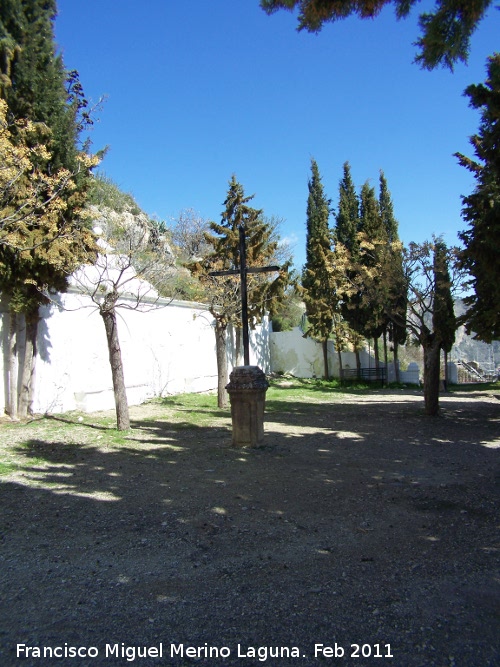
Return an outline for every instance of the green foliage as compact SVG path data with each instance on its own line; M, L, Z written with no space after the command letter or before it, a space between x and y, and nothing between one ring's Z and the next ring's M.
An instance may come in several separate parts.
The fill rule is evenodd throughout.
M306 239L306 263L303 271L302 282L303 294L309 326L307 334L324 341L328 339L332 331L334 312L334 291L330 272L328 267L331 260L331 236L328 222L330 214L329 201L326 197L316 160L311 160L311 177L308 184L309 193L307 202Z
M483 393L491 393L498 394L495 398L500 398L500 382L482 382L480 383L470 383L455 385L448 385L447 390L451 392L460 392L461 394L467 392L476 392L479 390Z
M387 234L382 217L381 218L379 207L374 188L367 181L362 185L360 200L360 230L365 236L371 240L385 241L387 238Z
M345 162L343 177L339 185L339 202L334 233L335 246L333 268L343 274L343 280L339 280L339 291L341 295L341 315L350 327L352 342L358 348L357 336L378 338L388 331L394 344L400 344L405 341L406 284L402 267L402 250L398 238L398 224L394 216L392 200L384 174L380 173L378 200L374 188L365 181L358 199L351 176L349 163ZM340 331L342 340L349 333Z
M306 265L315 262L315 252L314 243L319 242L325 247L330 247L330 234L328 225L328 221L330 214L330 200L326 198L318 166L316 161L312 158L311 163L311 177L308 184L309 193L307 202L306 219Z
M32 129L29 133L21 122L12 125L13 142L29 146L43 145L45 150L31 153L31 168L25 171L12 198L13 208L23 212L21 219L22 243L4 243L0 253L0 289L10 297L12 310L26 313L36 319L39 305L47 300L44 294L47 290L64 291L68 274L94 251L94 239L81 215L91 167L90 163L84 164L76 143L82 124L82 112L86 104L76 71L67 74L61 56L56 55L53 26L56 10L56 0L3 0L0 28L0 93L7 103L10 116L29 122ZM59 173L66 174L66 182L71 181L71 188L64 185L64 178L54 187L54 176ZM27 190L35 194L30 197L29 216L26 215ZM58 206L48 206L46 202L56 202Z
M14 464L13 463L0 461L0 476L9 474L13 472L18 469L18 466Z
M216 394L197 393L199 394L183 394L164 398L156 399L154 402L162 406L168 407L175 411L178 420L183 420L176 423L176 421L171 422L172 429L183 429L204 426L208 426L212 424L215 416L222 417L227 417L227 412L218 410Z
M388 244L387 230L384 219L381 214L379 203L376 197L374 188L366 181L361 190L360 205L360 233L369 246L360 256L360 261L364 269L364 279L361 283L367 295L366 300L361 293L361 301L358 308L357 325L361 324L361 329L356 330L368 337L378 338L387 327L388 323L386 312L388 290L389 286L385 279L385 262Z
M225 407L228 399L225 387L227 379L226 331L229 324L234 324L241 332L243 319L241 284L239 273L240 265L240 228L244 230L247 268L272 266L280 243L274 227L266 223L261 211L248 206L254 196L245 196L243 187L233 175L230 181L220 223L210 222L210 232L205 234L205 242L210 249L203 258L195 259L187 264L187 268L198 278L204 290L204 300L215 320L216 349L218 370L218 407ZM266 313L273 314L282 300L289 283L290 262L281 266L277 277L269 273L247 273L247 286L248 321L251 326L259 322ZM220 272L235 272L221 276ZM244 343L246 332L242 331Z
M340 243L350 252L352 256L355 256L358 246L357 235L360 228L360 222L359 201L351 174L350 166L349 162L345 162L343 166L343 177L339 185L339 200L337 212L335 216L336 223L334 233L334 237L335 243Z
M302 303L294 288L293 290L286 292L283 300L274 313L272 317L272 327L274 332L290 331L299 326L303 318L304 310Z
M452 285L448 265L448 256L446 246L442 240L437 240L434 247L434 268L433 266L435 285L434 306L432 315L433 321L433 330L440 339L442 348L446 353L450 352L455 340L455 334L457 327L457 323L454 312L454 305L451 290Z
M464 298L468 309L464 319L468 333L475 332L476 337L486 342L500 338L500 291L498 287L498 278L500 274L500 54L496 54L488 59L488 78L484 84L470 86L465 90L470 99L470 106L481 111L481 120L478 133L470 138L477 160L473 160L457 153L460 164L472 172L476 180L476 186L472 194L463 198L462 214L469 227L459 235L466 247L461 254L461 265L471 276L468 286L474 290L473 295Z
M119 213L128 211L133 215L137 215L142 212L139 206L131 194L123 192L119 187L112 179L102 172L97 172L90 182L87 199L88 205L94 205L100 208L106 207Z
M388 243L393 243L399 241L398 230L398 223L395 217L393 204L390 191L389 192L387 181L383 171L380 171L379 180L379 200L378 198L379 212L382 225L384 228Z
M451 306L448 294L453 298L454 293L461 288L462 277L458 267L457 258L458 248L447 248L441 239L434 239L420 244L411 243L404 250L403 270L406 277L408 288L408 305L409 315L407 325L411 334L424 348L431 343L438 343L440 349L447 338L447 332L449 324L442 324L449 315Z
M389 339L396 347L405 343L407 338L406 327L407 295L407 287L403 270L403 254L402 247L399 243L398 223L394 215L393 203L384 173L381 170L379 184L379 209L382 222L386 232L388 245L386 258L391 270L389 271L391 278L385 282L387 287L385 308L388 315L388 327ZM382 270L388 272L388 266Z
M467 62L470 39L493 0L439 0L434 11L421 13L419 21L421 35L416 43L420 50L415 60L425 69L433 69L441 64L452 70L457 61ZM280 9L290 10L299 9L299 30L305 29L311 32L319 32L325 23L338 21L355 14L364 19L377 17L385 5L393 4L398 18L404 18L408 16L413 6L417 4L416 0L261 0L260 5L269 15Z
M360 203L351 174L350 162L345 162L343 166L343 176L339 184L339 195L337 212L335 216L336 225L333 231L335 263L339 265L338 256L341 251L347 253L349 265L345 267L344 274L345 281L351 285L357 283L356 264L359 258L359 234L361 226L360 209ZM356 332L361 332L363 328L361 308L361 299L358 290L353 290L348 294L342 289L342 297L340 305L340 310L342 317L352 330Z
M205 241L210 250L198 261L191 262L188 267L200 280L205 290L205 297L209 301L210 309L215 318L225 327L231 322L238 326L241 321L241 308L240 279L238 274L226 276L210 276L212 271L238 271L240 266L239 237L239 226L244 225L246 242L246 258L248 267L261 267L275 264L279 246L279 237L275 228L266 221L261 210L252 208L249 203L254 197L245 195L243 187L233 175L230 181L220 223L209 222L210 231L204 235ZM283 264L277 277L272 274L248 274L247 279L249 321L259 322L266 312L274 313L283 299L290 280L289 272L291 260Z
M312 397L319 401L330 401L335 394L340 398L346 394L354 394L365 393L378 387L373 383L366 383L355 379L351 381L343 382L337 378L326 379L312 378L299 378L288 375L282 377L278 376L270 378L270 386L266 395L266 412L289 411L286 407L287 402L292 403L300 401L310 401Z
M4 0L0 40L0 51L4 57L0 61L3 84L3 96L13 117L19 119L24 118L45 126L51 133L51 170L54 171L62 167L75 171L77 164L77 139L80 126L79 113L86 104L76 71L69 73L65 70L62 56L56 55L53 24L56 14L56 0L31 0L25 3L18 0Z

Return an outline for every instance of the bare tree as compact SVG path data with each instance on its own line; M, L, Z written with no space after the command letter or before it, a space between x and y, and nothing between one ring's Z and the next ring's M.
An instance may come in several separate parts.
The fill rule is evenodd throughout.
M439 238L420 244L410 243L403 256L403 266L408 287L408 312L406 327L415 340L422 346L424 358L424 397L426 414L433 416L438 415L439 407L440 353L446 343L446 332L439 322L439 315L443 290L448 291L451 297L462 289L464 276L458 265L458 248L445 248ZM439 252L439 262L436 260ZM446 279L446 285L441 284Z
M181 211L171 227L171 234L173 243L179 251L180 258L184 261L190 261L202 258L212 249L206 240L206 235L210 230L209 221L203 218L194 209L190 208Z
M165 276L172 273L174 257L166 241L154 233L153 224L144 214L133 216L108 210L103 212L96 222L101 226L94 229L99 236L99 253L93 265L82 268L76 272L73 279L79 291L89 297L102 318L105 327L113 384L118 430L129 430L130 422L123 365L118 330L118 309L146 310L160 306L158 288L165 283Z

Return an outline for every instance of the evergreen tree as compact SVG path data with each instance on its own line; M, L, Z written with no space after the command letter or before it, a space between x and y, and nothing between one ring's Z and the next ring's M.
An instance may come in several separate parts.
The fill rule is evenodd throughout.
M468 229L461 233L460 237L466 246L461 255L461 265L472 277L468 286L473 288L474 293L464 299L468 309L465 316L465 321L467 333L474 332L476 338L489 343L500 338L500 292L498 288L498 278L500 274L500 54L495 54L488 60L488 77L485 84L469 86L465 91L470 99L470 106L481 111L481 120L478 134L470 138L478 161L468 158L461 154L456 154L461 164L472 172L476 180L476 186L472 194L463 198L462 216L468 224Z
M303 273L302 284L309 328L307 334L319 339L323 344L324 374L326 380L329 376L327 343L333 329L335 306L335 292L333 288L329 266L332 261L331 235L328 222L330 213L329 205L330 201L326 197L316 161L312 159L311 164L312 174L308 184L309 193L307 204L306 239L306 262Z
M357 330L368 338L373 338L376 368L379 369L379 359L378 340L386 328L388 322L386 313L387 299L387 293L382 275L385 253L388 244L386 228L379 207L374 188L366 181L362 187L360 199L360 234L362 239L363 251L360 255L360 262L364 270L364 278L360 283L360 299L358 320L361 324L361 330Z
M65 73L62 58L55 53L53 25L56 9L55 0L3 0L0 29L0 93L7 103L10 117L16 120L23 119L29 124L12 123L13 142L19 146L26 144L28 148L43 145L45 150L30 151L30 167L22 173L9 202L10 209L15 214L15 241L3 242L0 252L0 289L9 298L12 320L17 312L27 322L29 350L24 356L23 377L32 377L31 367L36 343L39 305L47 302L46 291L66 289L67 275L94 252L94 240L81 213L92 162L83 157L76 145L85 103L77 73ZM27 412L26 382L22 381L21 417ZM57 175L60 185L55 187L53 178ZM57 207L49 206L57 199Z
M77 168L77 142L79 123L76 113L86 105L76 72L66 72L61 55L56 55L53 28L53 22L56 16L56 0L4 0L6 8L1 28L0 46L2 79L4 83L3 94L13 118L24 118L39 124L40 132L49 131L51 140L51 155L50 168L54 171L62 166L73 171Z
M360 208L359 200L352 177L349 162L346 161L343 166L343 176L339 184L339 196L337 212L335 216L336 224L333 232L335 264L344 266L344 279L349 289L343 291L339 303L339 307L342 318L355 333L362 329L359 307L360 303L360 293L350 288L357 282L355 268L359 255ZM361 366L359 352L359 346L355 345L357 371L360 373Z
M349 162L345 162L343 166L343 177L339 185L339 200L336 218L336 224L334 232L335 243L341 243L354 257L357 253L358 247L357 235L360 229L359 204L359 200L351 174L350 166Z
M384 337L385 362L387 368L387 347L386 343L387 333L393 345L395 377L399 381L398 347L406 342L407 287L403 271L403 250L399 240L398 229L398 223L395 217L392 199L384 173L380 170L379 187L379 209L382 222L386 233L388 246L386 256L388 264L381 267L382 275L386 290L386 328L383 333Z
M457 61L467 62L470 39L493 0L439 0L433 12L426 12L420 15L419 24L422 34L415 44L421 49L415 60L424 68L432 69L442 64L452 69ZM318 32L326 22L333 22L344 19L355 13L363 19L376 17L385 5L394 4L397 18L406 18L417 0L328 0L260 0L261 7L269 14L281 9L290 10L299 7L299 30L304 29L313 32Z
M380 214L379 207L374 188L366 181L362 186L360 198L360 231L367 240L387 240L386 230L383 224L383 220Z
M387 368L387 332L394 344L395 362L397 355L397 345L403 343L406 337L405 327L406 309L406 281L402 266L402 247L398 238L398 224L394 215L392 200L384 174L380 172L379 195L377 200L374 189L367 181L363 186L358 200L350 175L349 166L347 162L344 166L344 175L339 187L339 205L335 235L335 266L344 273L342 304L342 314L357 337L374 337L375 365L379 366L378 338L383 335L385 364ZM361 364L357 354L358 372Z
M252 208L249 204L254 196L246 196L243 187L233 175L230 181L220 223L213 222L209 223L210 232L205 235L205 240L210 249L203 259L191 262L187 265L191 272L198 277L205 290L205 299L209 305L209 309L215 320L216 349L218 373L218 405L222 408L228 405L226 386L228 378L227 339L227 328L232 323L241 334L241 299L239 275L215 276L209 275L215 271L238 271L240 267L239 236L239 229L242 224L245 230L247 263L248 267L265 266L272 263L276 253L279 241L273 228L266 223L261 210ZM289 282L288 273L290 261L281 268L278 276L273 278L268 274L248 274L247 280L248 314L251 324L259 322L267 311L272 313L277 304L283 297Z
M455 335L457 327L457 323L454 311L454 304L451 289L452 285L448 265L448 252L445 244L441 239L435 240L434 251L434 268L435 290L433 314L433 327L434 331L441 341L441 347L445 356L445 379L447 383L447 356L451 350L455 340Z
M379 212L382 224L385 230L386 237L388 243L399 242L398 229L398 223L395 217L393 204L390 191L389 191L386 178L383 171L381 169L379 177Z

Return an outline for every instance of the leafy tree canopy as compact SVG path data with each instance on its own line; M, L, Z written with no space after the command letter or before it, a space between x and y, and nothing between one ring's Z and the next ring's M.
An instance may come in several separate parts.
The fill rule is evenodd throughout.
M457 153L460 164L472 172L476 180L476 186L471 195L463 198L462 216L470 227L459 235L466 247L461 254L462 267L471 275L469 286L474 290L473 294L465 299L468 309L464 319L468 333L475 332L477 338L488 343L495 339L500 339L500 292L498 288L498 277L500 273L500 54L495 54L488 59L488 77L485 84L469 86L464 93L470 97L470 106L481 111L481 121L478 133L470 139L475 152L475 160Z
M51 160L51 152L44 143L36 143L37 129L31 121L18 121L9 125L6 118L7 106L4 100L0 101L0 289L11 296L11 309L17 312L36 312L39 304L45 300L43 293L47 288L64 291L67 283L67 276L95 250L94 237L87 223L88 215L84 208L85 194L76 188L74 176L68 169L62 168L51 174L44 166ZM98 160L82 153L79 158L81 172L89 172Z
M446 246L440 238L435 241L434 254L434 279L435 283L434 290L435 294L434 299L435 300L433 314L433 328L442 341L441 347L447 353L451 352L452 347L455 341L455 334L457 327L457 323L454 311L454 305L452 293L452 285L449 268L449 262L448 251Z
M415 43L419 50L415 60L422 68L432 70L441 64L452 70L457 61L467 62L471 37L493 0L436 0L434 11L421 13L419 21L421 35ZM326 22L334 22L354 14L364 19L376 17L385 5L393 4L398 18L406 18L418 0L261 0L260 5L269 15L281 9L292 11L298 7L298 29L318 33Z
M205 297L209 302L210 311L224 327L231 322L238 326L241 319L240 275L222 277L210 275L215 271L228 271L238 270L240 265L239 238L239 226L244 224L246 240L246 258L248 267L262 267L280 262L280 271L277 277L273 274L252 274L248 276L248 313L257 323L267 311L273 314L283 298L291 279L289 273L291 265L291 258L284 261L280 253L280 241L275 220L265 218L262 211L253 208L249 205L254 195L246 196L243 187L233 175L230 181L220 223L213 222L207 223L210 231L204 233L203 258L193 258L187 265L190 271L199 279L205 290Z

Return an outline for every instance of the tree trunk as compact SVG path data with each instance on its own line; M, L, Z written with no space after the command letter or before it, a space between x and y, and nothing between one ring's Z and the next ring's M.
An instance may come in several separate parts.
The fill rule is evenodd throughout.
M116 313L114 308L99 311L104 323L106 332L113 384L115 404L117 419L117 428L122 431L130 429L130 422L128 404L125 385L122 358L118 334Z
M384 329L383 334L383 343L384 361L385 375L384 384L387 385L388 383L388 356L387 335L387 331L388 330Z
M324 370L324 379L328 381L329 377L328 351L328 339L326 339L322 341L323 356Z
M21 385L19 390L18 409L18 416L21 418L26 418L31 409L32 392L36 354L36 347L39 318L37 307L35 312L26 314L25 318L26 328L24 357L21 372Z
M11 311L9 314L10 323L9 324L8 355L7 378L7 400L6 411L13 420L18 418L18 389L17 354L17 314Z
M356 349L355 352L356 361L357 377L359 380L361 377L361 362L359 349Z
M399 364L398 351L398 347L399 347L397 343L393 343L394 357L394 361L395 381L400 384L400 373Z
M243 357L242 335L242 331L241 327L235 327L235 366L242 366L244 362Z
M342 354L340 349L337 349L338 360L339 368L339 375L341 382L343 379L343 369L342 358Z
M375 366L376 370L378 371L380 367L379 349L378 346L378 338L374 336L373 341L374 348Z
M440 341L435 336L430 336L423 346L424 358L424 391L425 413L430 416L436 416L439 411L439 392L440 370Z
M445 349L444 352L444 387L445 391L448 391L449 374L448 369L448 353Z
M228 381L228 369L226 351L226 326L223 324L216 318L215 325L216 347L216 352L218 376L218 408L227 408L229 404L228 395L226 388Z

